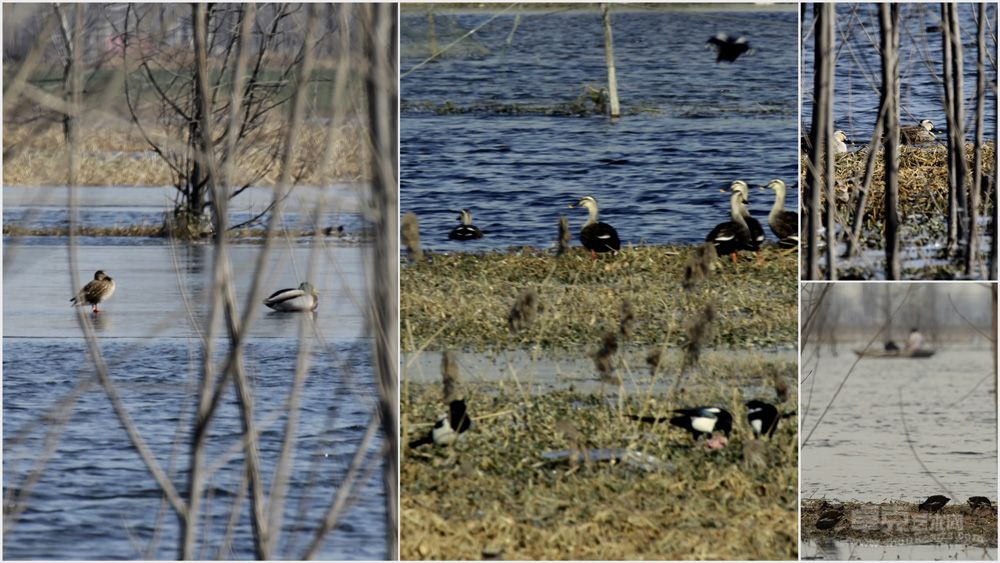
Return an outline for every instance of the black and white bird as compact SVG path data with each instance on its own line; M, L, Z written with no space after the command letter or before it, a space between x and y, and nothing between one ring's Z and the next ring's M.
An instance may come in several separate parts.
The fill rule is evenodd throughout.
M472 240L482 238L483 234L480 229L473 225L472 213L467 209L460 210L458 218L461 222L461 224L453 228L449 234L449 239L454 240Z
M968 503L970 507L973 511L982 509L983 510L992 510L993 506L992 501L988 497L982 496L973 496L968 499Z
M620 249L620 241L617 231L609 224L598 221L598 204L596 199L591 196L585 196L569 208L577 208L582 207L587 209L589 213L588 220L581 229L579 237L581 244L590 251L596 258L595 253L616 252Z
M91 305L93 314L100 313L98 306L101 302L107 300L114 292L116 288L114 280L103 271L99 270L94 275L94 279L86 284L70 301L74 307L87 305Z
M950 500L949 498L942 495L934 495L927 498L928 499L918 506L918 511L923 511L936 512L941 510Z
M447 446L453 444L458 439L459 435L467 431L471 426L471 420L467 414L464 398L450 401L449 408L449 413L440 417L435 423L432 429L424 436L409 443L410 449L429 444L440 446Z
M308 282L302 282L298 288L290 288L277 291L265 299L263 302L266 306L276 311L283 312L308 312L315 311L318 306L318 302L319 292Z
M933 142L936 138L933 132L934 126L933 122L929 119L925 119L915 126L904 126L899 129L901 144L916 144Z
M736 262L736 253L742 250L755 250L760 247L753 239L752 232L744 216L750 213L744 213L746 200L745 195L742 191L733 189L730 197L731 207L730 214L731 220L717 225L706 237L706 241L714 244L718 256L731 255L734 263Z
M799 247L799 235L798 214L784 209L786 194L786 185L781 179L775 179L767 184L766 189L772 189L775 193L775 200L768 217L768 223L771 230L779 240L778 245L782 248L791 249Z
M691 433L693 439L697 440L700 436L705 435L709 437L715 432L721 432L728 437L732 429L732 415L724 409L717 407L695 407L697 408L676 409L672 412L678 415L670 418L670 424L683 429Z
M776 407L768 403L757 400L752 400L746 403L747 411L747 420L755 435L759 437L766 435L771 438L776 430L780 417Z
M750 46L746 37L742 36L734 38L724 33L719 33L707 40L706 47L712 48L716 51L717 57L716 62L733 62L740 56L750 50Z

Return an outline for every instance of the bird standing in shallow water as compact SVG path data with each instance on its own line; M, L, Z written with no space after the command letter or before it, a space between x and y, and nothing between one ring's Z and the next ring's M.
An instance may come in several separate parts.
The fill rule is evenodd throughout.
M786 185L781 179L775 179L767 184L766 188L775 190L775 201L768 217L769 227L779 240L778 244L780 248L793 249L799 247L799 237L798 214L784 209L784 205L786 194Z
M314 289L309 282L304 282L297 288L284 289L277 291L264 300L264 304L268 307L276 311L283 312L308 312L315 311L318 306L318 291Z
M409 448L415 448L423 445L432 444L440 446L452 445L457 439L459 435L467 431L471 426L471 420L468 416L464 399L450 401L449 408L449 413L439 418L429 433L424 436L409 443Z
M591 196L583 196L576 205L570 205L570 208L585 207L589 213L588 220L581 229L579 238L583 246L592 252L592 257L597 258L595 253L612 252L620 251L620 240L615 228L606 223L598 221L598 204L596 199Z
M111 297L116 288L114 280L103 271L99 270L94 274L94 279L86 284L75 297L71 298L70 302L75 306L92 305L92 313L100 313L98 306L99 303L106 300Z
M482 238L483 234L481 230L472 224L472 213L467 209L461 209L458 218L462 223L451 230L448 238L452 240L470 240Z
M731 37L724 33L719 33L707 40L706 47L712 48L716 51L717 57L716 62L733 62L741 55L749 51L750 47L747 38L742 36L735 38Z
M918 506L918 511L923 511L936 512L941 510L950 500L949 498L942 495L934 495L927 498L928 499Z

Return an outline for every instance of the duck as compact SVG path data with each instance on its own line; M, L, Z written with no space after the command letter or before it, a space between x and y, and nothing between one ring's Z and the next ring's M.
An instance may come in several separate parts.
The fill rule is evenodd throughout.
M92 305L92 312L96 314L101 312L98 307L100 303L110 298L115 291L116 287L114 280L103 271L99 270L94 273L94 279L86 284L75 297L71 298L70 301L74 307L88 305Z
M409 447L414 448L431 444L438 446L448 446L454 444L460 435L471 428L471 420L467 413L467 407L464 399L456 399L449 402L449 413L440 417L435 423L430 432L420 438L409 442Z
M833 135L833 140L834 154L840 154L847 153L848 151L847 143L848 137L844 131L840 130L836 130ZM800 148L802 152L808 152L811 148L812 144L809 135L803 135L800 139Z
M696 407L692 408L676 409L672 411L679 416L672 417L669 421L671 425L684 429L691 433L693 439L697 440L702 434L710 438L714 432L721 432L728 437L732 429L732 415L724 409L717 407Z
M993 506L991 501L988 497L982 496L973 496L968 499L968 503L970 507L973 511L982 509L987 510L992 510Z
M815 524L816 528L822 530L828 530L834 528L844 516L844 510L843 506L836 506L822 511ZM830 506L824 502L824 507Z
M736 37L731 37L727 34L721 32L708 39L705 47L715 49L717 56L716 62L733 62L740 56L750 50L750 46L746 37L742 36Z
M919 504L918 509L920 511L936 512L941 510L950 500L949 498L942 495L934 495L927 498L927 500Z
M263 301L266 306L278 312L308 312L315 311L318 306L318 300L319 292L308 282L303 282L296 288L283 289L275 292Z
M776 430L780 417L776 407L768 403L757 400L752 400L746 403L747 411L747 420L756 437L760 437L766 434L770 439Z
M598 221L598 204L596 199L588 195L580 199L578 203L568 206L574 208L585 207L589 213L588 220L581 229L579 237L580 241L585 248L591 251L592 257L596 258L596 253L615 252L620 251L620 240L617 232L614 227L606 223Z
M772 189L775 193L775 200L768 217L768 223L771 230L779 240L778 247L789 249L797 248L799 244L798 214L784 209L784 205L786 194L786 185L781 179L774 179L767 184L765 189Z
M742 211L745 200L744 194L739 190L733 190L731 197L731 220L717 225L706 237L706 241L713 243L718 256L731 255L734 263L736 262L736 253L741 250L754 250L759 247L754 244L749 227Z
M900 136L900 142L903 144L912 144L927 143L935 141L936 137L933 133L934 125L932 121L928 119L919 121L919 125L913 126L904 126L899 128Z
M452 240L470 240L479 239L483 237L482 231L472 224L472 213L467 209L461 209L457 218L461 221L461 224L453 228L449 234L448 238Z
M736 180L731 184L730 189L734 191L738 191L744 196L740 205L740 212L750 232L750 243L754 252L758 251L765 239L765 233L759 221L752 217L745 204L748 203L749 192L749 188L747 184L741 180Z

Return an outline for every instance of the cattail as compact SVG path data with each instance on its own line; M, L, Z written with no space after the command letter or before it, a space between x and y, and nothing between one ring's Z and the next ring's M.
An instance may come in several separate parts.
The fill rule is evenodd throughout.
M570 232L568 219L564 216L561 216L559 223L559 232L557 256L561 256L569 252L570 248L571 232Z
M685 290L690 290L703 280L707 279L714 268L717 257L717 253L714 244L706 242L696 247L689 256L685 267L684 278L682 285Z
M620 315L620 334L623 339L628 339L632 337L635 318L634 310L630 301L626 299L622 301Z
M515 333L527 328L533 323L537 315L539 308L538 296L536 292L533 288L525 288L518 295L508 317L508 324L510 332Z
M772 381L776 394L778 403L783 403L787 401L789 397L789 387L785 379L779 373L774 373L772 376Z
M408 212L403 216L402 227L402 236L403 242L407 249L410 259L415 262L419 262L423 260L423 253L420 246L419 223L416 213Z
M646 355L645 360L650 369L650 375L655 376L663 359L663 349L660 347L656 347L649 350Z
M458 365L453 351L446 351L442 354L441 365L441 370L443 390L443 400L445 405L458 398L457 394L459 381L459 374Z
M592 354L597 372L603 380L607 380L611 379L614 373L614 369L611 358L618 348L617 335L612 332L606 332L602 337L601 346L598 351Z
M715 313L713 308L710 304L705 306L699 315L688 324L687 329L687 342L683 345L684 355L683 372L689 367L697 365L699 361L701 348L708 338L710 332L711 324L714 319Z

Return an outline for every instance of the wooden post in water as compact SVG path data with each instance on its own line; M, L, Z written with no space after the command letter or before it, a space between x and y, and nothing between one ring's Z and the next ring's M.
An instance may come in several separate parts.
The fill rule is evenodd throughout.
M879 11L881 30L882 74L882 103L886 108L884 156L885 205L884 210L884 225L886 252L886 280L899 280L901 275L898 234L899 221L898 214L899 115L899 61L898 57L899 39L899 8L897 4L880 4Z
M610 13L610 4L604 3L602 6L602 13L605 49L608 80L608 89L610 113L610 117L617 118L620 116L620 108L617 89L617 85L614 56L612 32Z
M429 55L433 57L438 54L438 47L436 35L435 17L433 4L431 5L427 13L428 25L428 43Z

